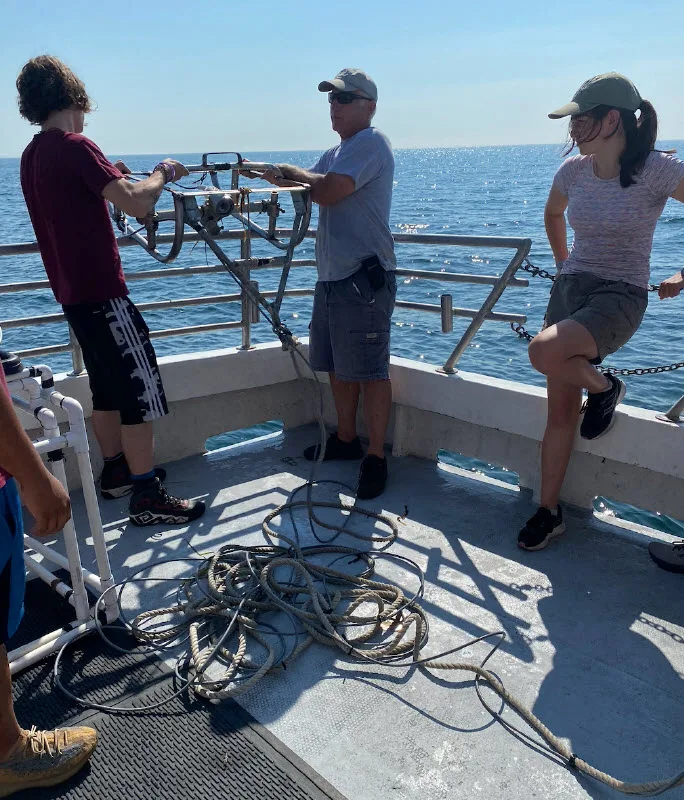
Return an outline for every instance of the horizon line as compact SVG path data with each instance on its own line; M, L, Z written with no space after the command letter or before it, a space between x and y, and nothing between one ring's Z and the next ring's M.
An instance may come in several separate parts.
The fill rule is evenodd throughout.
M516 147L550 147L555 146L562 147L568 142L548 142L544 143L489 144L411 146L407 147L392 147L395 152L415 150L445 150ZM330 148L289 148L265 150L252 150L247 152L256 153L285 152L294 153L314 152ZM157 156L166 151L146 152L115 153L115 155L124 157ZM684 142L684 139L662 137L657 141L664 142ZM0 160L15 160L20 159L20 155L0 155ZM202 152L201 150L193 151L176 152L175 155L195 155ZM236 151L224 151L229 154Z

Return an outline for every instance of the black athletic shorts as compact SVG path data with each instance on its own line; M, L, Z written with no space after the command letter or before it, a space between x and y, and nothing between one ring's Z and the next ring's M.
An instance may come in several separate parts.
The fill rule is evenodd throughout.
M123 425L134 425L160 418L169 412L154 350L149 338L149 330L139 311L128 297L99 302L63 306L64 312L82 349L93 398L93 409L100 411L119 411Z

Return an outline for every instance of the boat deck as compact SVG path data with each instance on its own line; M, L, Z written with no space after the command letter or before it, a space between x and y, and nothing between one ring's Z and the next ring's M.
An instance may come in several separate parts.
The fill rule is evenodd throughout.
M423 654L438 653L476 636L503 629L507 638L488 666L556 734L567 739L578 756L620 779L636 782L672 776L684 768L684 583L681 576L661 572L648 558L646 533L629 526L616 527L587 512L567 509L567 533L543 551L531 554L517 549L516 531L535 509L529 492L483 479L465 478L459 471L417 458L390 459L390 480L385 495L364 505L396 515L409 514L391 551L414 559L427 574L423 605L430 619L430 638ZM448 798L609 798L618 793L582 778L509 735L479 704L472 681L462 673L430 673L407 669L385 669L349 662L339 651L314 644L288 671L268 676L238 702L350 800L442 800ZM317 428L309 427L167 465L169 491L206 500L207 514L187 528L136 528L127 523L126 499L100 503L115 580L119 581L137 568L163 560L211 552L225 544L262 544L261 520L309 476L310 465L301 456L302 447L316 440ZM123 595L126 615L160 605L168 584L131 585ZM354 462L321 464L317 478L355 484L358 465ZM380 561L377 574L415 590L416 582L405 569ZM193 566L180 563L155 567L149 575L185 575ZM490 648L483 642L460 654L478 664ZM316 488L318 498L335 499L335 487L327 484ZM77 494L74 499L77 525L85 516ZM301 527L303 544L313 543L307 528ZM358 540L342 537L337 542L358 547ZM683 787L666 796L684 799ZM89 547L83 547L84 564L89 565ZM351 522L368 530L370 522Z

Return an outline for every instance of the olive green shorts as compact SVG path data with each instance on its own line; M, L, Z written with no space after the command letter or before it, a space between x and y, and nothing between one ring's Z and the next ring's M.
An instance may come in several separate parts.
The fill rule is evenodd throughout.
M572 274L562 274L556 278L551 293L545 317L544 329L567 319L572 319L585 327L595 340L599 356L592 362L598 364L607 356L613 353L626 343L639 328L648 303L648 293L646 289L621 281L610 281L602 279L589 272Z

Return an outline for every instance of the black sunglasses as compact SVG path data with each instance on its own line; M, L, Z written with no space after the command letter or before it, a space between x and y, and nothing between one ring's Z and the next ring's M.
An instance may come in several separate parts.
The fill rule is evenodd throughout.
M370 100L371 98L355 94L354 92L344 91L340 92L328 92L328 101L331 105L335 101L343 105L349 104L357 100Z

